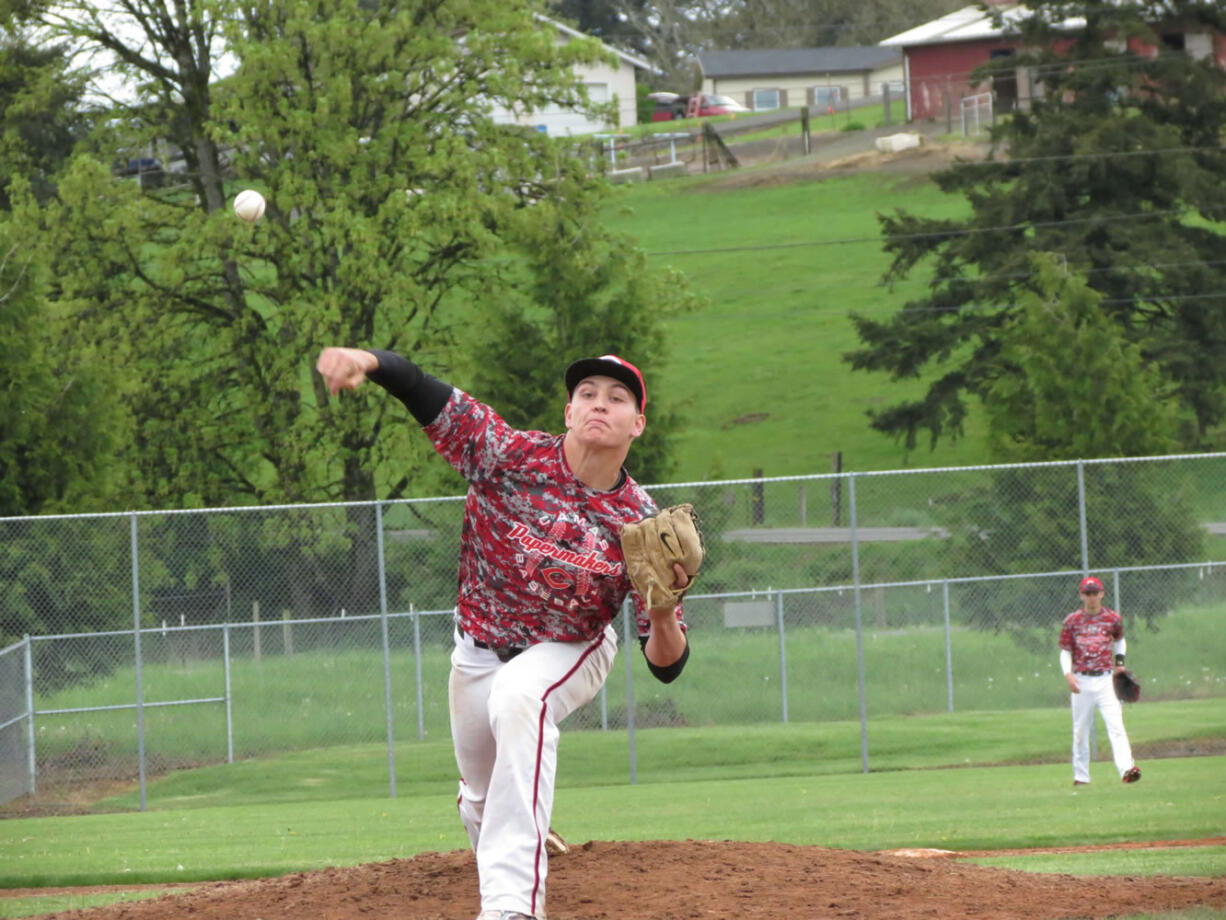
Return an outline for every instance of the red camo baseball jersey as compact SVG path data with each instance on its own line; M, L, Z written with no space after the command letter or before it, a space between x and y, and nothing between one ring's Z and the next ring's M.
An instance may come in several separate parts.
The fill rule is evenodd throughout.
M1123 620L1117 612L1104 606L1097 615L1092 617L1081 608L1069 614L1063 622L1059 642L1060 648L1072 652L1074 672L1113 669L1113 643L1124 636Z
M619 540L621 524L643 518L658 509L648 495L628 474L620 486L608 492L589 488L576 478L564 460L562 435L513 429L491 408L457 388L437 418L424 429L439 453L468 481L459 565L458 617L464 632L493 646L521 646L544 640L566 641L591 640L614 618L631 589ZM639 637L648 635L650 622L640 597L632 595Z

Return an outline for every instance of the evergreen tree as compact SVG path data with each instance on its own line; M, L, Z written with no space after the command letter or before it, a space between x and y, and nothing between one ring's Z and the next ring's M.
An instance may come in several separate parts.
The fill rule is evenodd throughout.
M1080 278L1067 276L1062 263L1043 253L1032 256L1035 292L1022 292L1018 307L1000 330L999 364L983 395L993 456L1002 463L1166 454L1176 446L1179 422L1176 402L1166 393L1158 370L1145 362L1138 345L1128 342L1100 307L1102 298Z
M1037 93L1029 111L1017 110L993 128L994 153L984 162L959 163L935 177L944 192L966 196L972 214L963 220L931 220L902 211L879 218L893 261L885 279L895 281L925 265L934 272L927 296L910 302L889 320L853 317L863 346L845 356L854 368L887 372L894 379L927 377L927 394L872 414L872 427L915 442L921 430L932 440L960 435L969 399L1002 392L1001 374L1020 374L1018 366L1001 361L1002 331L1021 308L1022 294L1036 285L1028 254L1037 251L1056 253L1101 297L1099 308L1123 341L1135 346L1178 401L1187 424L1179 432L1180 443L1191 450L1210 446L1226 409L1226 277L1220 223L1226 216L1226 159L1220 140L1226 124L1226 70L1180 45L1183 36L1226 31L1221 6L1183 0L1161 5L1035 0L1019 30L1024 49L992 67L1025 68L1035 77ZM1070 33L1059 24L1083 16L1085 26ZM990 80L992 66L978 75Z
M984 392L990 443L996 460L1014 462L1163 455L1171 450L1179 429L1179 407L1155 366L1146 363L1137 344L1129 343L1101 307L1101 297L1077 277L1067 274L1063 262L1045 253L1031 256L1034 291L1022 293L1017 308L998 331L1000 346L996 368ZM1145 462L1083 465L1081 478L1067 466L1007 466L990 471L986 484L970 491L957 506L957 517L946 522L953 535L950 554L956 571L1007 574L1077 570L1082 559L1080 505L1083 500L1092 522L1086 533L1086 552L1098 565L1123 566L1164 565L1203 560L1205 533L1190 497L1196 493L1186 469L1162 460ZM1035 609L1059 609L1068 587L1051 579L1037 579L1022 592L1006 581L981 584L971 621L979 626L1020 630ZM1128 604L1151 621L1164 614L1196 587L1193 573L1175 569L1128 581Z
M7 187L12 178L19 176L30 184L37 199L46 201L54 191L54 177L90 126L90 118L82 103L83 82L80 74L71 71L67 49L62 46L39 47L31 44L29 38L18 31L10 33L0 48L0 210L10 210Z

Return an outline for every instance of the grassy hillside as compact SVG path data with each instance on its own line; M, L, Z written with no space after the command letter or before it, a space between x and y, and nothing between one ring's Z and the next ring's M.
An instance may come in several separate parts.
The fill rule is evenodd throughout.
M841 355L858 344L848 313L855 311L884 318L923 289L924 278L916 276L892 291L879 284L889 260L882 249L876 215L899 208L936 217L964 212L963 200L942 194L926 177L881 173L799 175L793 168L786 183L767 167L623 187L609 211L608 225L634 237L655 264L678 269L708 302L703 311L670 324L674 357L669 366L648 369L657 388L664 387L680 400L688 425L679 447L676 481L750 476L759 467L767 476L830 472L832 452L842 450L844 470L869 470L916 466L966 465L985 461L974 413L964 442L930 451L925 440L912 452L868 427L867 411L923 392L919 381L891 382L886 375L852 371Z

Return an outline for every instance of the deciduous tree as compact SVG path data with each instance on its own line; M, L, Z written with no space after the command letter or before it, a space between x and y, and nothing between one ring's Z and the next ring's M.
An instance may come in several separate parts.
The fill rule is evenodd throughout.
M532 261L515 297L502 285L508 268L558 214L589 214L605 182L567 142L495 120L493 111L588 106L573 66L607 54L595 41L560 41L530 3L504 0L414 0L408 3L314 0L298 4L131 0L108 14L127 14L127 26L95 14L83 0L77 12L41 12L42 25L117 56L136 93L120 119L59 176L59 195L42 211L42 258L57 271L49 296L120 372L118 393L137 422L130 453L145 504L159 507L396 499L433 486L441 463L402 406L373 385L332 397L312 370L321 347L338 344L396 349L458 386L469 385L457 330L485 324L485 310L505 298L532 313L558 275ZM320 521L301 514L280 525L279 545L315 549L286 555L287 604L300 614L369 609L376 558L372 509L352 505L342 535L319 533ZM184 153L186 173L158 187L112 176L107 146L165 144ZM259 223L242 223L229 212L229 201L243 186L261 189L269 207ZM611 283L642 266L630 247L605 249ZM656 288L658 317L686 299L681 290ZM663 341L649 322L641 322L623 341ZM550 350L534 357L560 374L562 357ZM575 351L604 351L605 342L577 337ZM196 581L217 584L221 571L194 571ZM234 67L219 75L223 53Z
M369 389L334 399L310 373L320 347L337 343L397 348L444 375L455 367L453 327L472 321L486 299L498 297L499 260L528 233L537 202L554 202L561 209L602 184L563 142L492 120L490 110L586 105L572 66L605 53L592 41L559 42L526 3L479 0L385 4L340 0L246 6L224 0L183 5L141 0L131 6L131 25L151 27L136 41L120 46L123 29L87 12L44 22L116 53L125 67L145 75L143 103L123 125L130 135L165 137L189 154L185 187L143 188L113 182L97 160L76 162L46 223L62 269L59 294L141 378L129 397L143 426L137 452L152 503L208 504L392 497L407 494L431 452L403 421L403 408ZM243 185L259 187L270 201L266 216L255 226L234 221L226 202ZM238 65L221 81L215 69L223 47Z

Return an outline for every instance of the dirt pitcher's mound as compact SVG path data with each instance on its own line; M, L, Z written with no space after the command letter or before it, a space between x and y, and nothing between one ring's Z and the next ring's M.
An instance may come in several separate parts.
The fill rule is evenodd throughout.
M1226 909L1226 878L1120 877L1110 879L1035 874L975 866L932 854L870 853L768 843L689 841L628 843L590 842L550 861L548 920L687 920L741 918L817 920L821 918L979 920L1046 920L1050 918L1095 918L1184 909L1200 905ZM153 900L47 915L82 920L303 920L473 920L479 910L475 864L470 852L458 851L355 867L328 869L263 880L208 884Z

